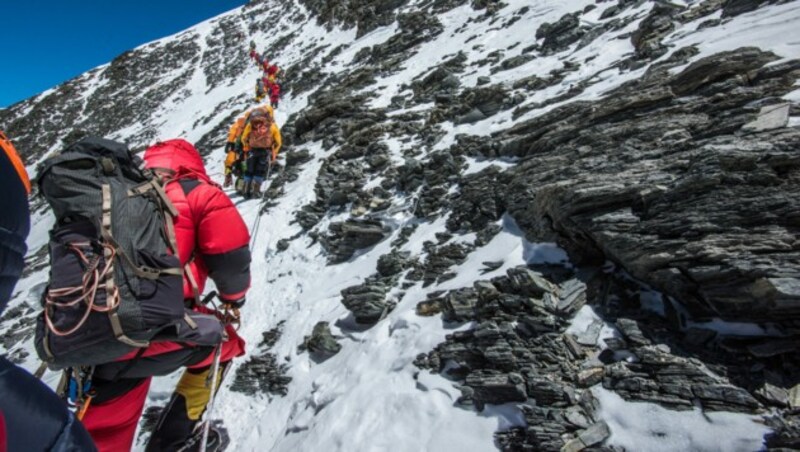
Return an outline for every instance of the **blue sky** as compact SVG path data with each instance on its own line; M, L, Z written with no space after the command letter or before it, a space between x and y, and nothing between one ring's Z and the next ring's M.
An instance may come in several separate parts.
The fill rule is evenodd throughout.
M5 107L34 95L106 62L125 51L147 42L178 32L204 20L244 4L247 0L104 0L9 0L2 5L3 28L0 40L0 53L2 64L0 72L0 107Z

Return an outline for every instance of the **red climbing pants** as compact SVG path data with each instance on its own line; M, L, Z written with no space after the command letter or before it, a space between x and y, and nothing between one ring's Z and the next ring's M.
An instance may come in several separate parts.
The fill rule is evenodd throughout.
M152 376L165 375L183 367L194 371L210 367L213 363L214 349L210 347L193 347L172 342L162 342L153 344L133 358L98 366L93 379L93 387L96 393L85 414L83 422L100 452L120 452L129 451L133 444L135 431L142 413ZM226 327L229 340L222 344L221 362L226 363L238 356L243 355L245 342L237 334L233 327Z

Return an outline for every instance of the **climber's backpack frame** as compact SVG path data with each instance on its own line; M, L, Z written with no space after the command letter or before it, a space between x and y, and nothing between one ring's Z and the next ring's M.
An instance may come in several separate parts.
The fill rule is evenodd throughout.
M185 308L183 297L183 271L179 262L173 222L178 213L168 198L160 182L124 144L98 138L87 138L71 146L59 155L49 158L40 165L38 183L40 190L55 214L56 223L50 233L50 280L42 298L43 312L38 316L35 344L39 357L53 369L101 364L115 360L154 341L171 340L213 345L221 341L221 326L198 330L196 317ZM211 325L203 320L204 327Z

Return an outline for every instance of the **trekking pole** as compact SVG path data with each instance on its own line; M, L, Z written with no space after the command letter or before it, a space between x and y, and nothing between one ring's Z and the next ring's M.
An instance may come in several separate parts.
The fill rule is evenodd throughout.
M208 439L217 393L217 375L219 371L221 359L222 342L216 348L212 367L212 371L210 375L210 383L208 380L205 384L210 385L211 395L206 408L206 420L203 429L199 451L205 451L207 446Z
M273 165L273 161L271 158L268 165L268 167L265 181L269 181ZM262 196L260 204L260 208L264 204L266 197L267 190L266 189L262 191ZM260 210L259 212L259 217L260 215Z
M217 382L221 359L222 346L227 337L224 331L222 341L217 345L215 349L213 362L210 374L206 381L206 385L210 388L211 394L206 407L206 420L203 426L203 430L201 438L200 451L205 451L206 449L211 422L218 390ZM223 318L222 322L224 327L228 325L229 321L228 309L227 304L224 309ZM204 305L211 301L211 299L217 295L216 291L213 291L203 299Z

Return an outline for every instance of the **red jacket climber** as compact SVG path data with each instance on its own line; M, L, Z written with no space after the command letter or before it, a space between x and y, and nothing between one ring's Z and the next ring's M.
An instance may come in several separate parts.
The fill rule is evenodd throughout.
M273 108L277 108L279 103L280 97L281 92L279 83L273 81L270 85L270 90L269 94L270 98L270 102Z
M277 79L278 73L280 72L280 68L275 64L269 65L268 62L265 62L265 71L270 81L275 82Z
M147 165L168 182L164 190L180 214L175 221L175 231L181 264L189 264L192 272L184 277L184 299L194 299L193 279L200 294L209 277L214 280L222 302L237 308L242 305L250 283L249 234L246 225L230 200L207 176L201 157L193 145L183 140L177 139L156 144L145 151L144 159ZM212 393L205 382L210 372L214 348L167 342L156 342L115 362L97 366L94 372L93 387L96 392L83 420L100 451L121 451L130 450L152 376L165 375L183 367L187 367L150 440L147 450L175 450L191 436ZM228 341L222 343L220 376L233 358L244 354L244 342L232 327L227 326ZM193 307L196 311L209 312L203 307Z

